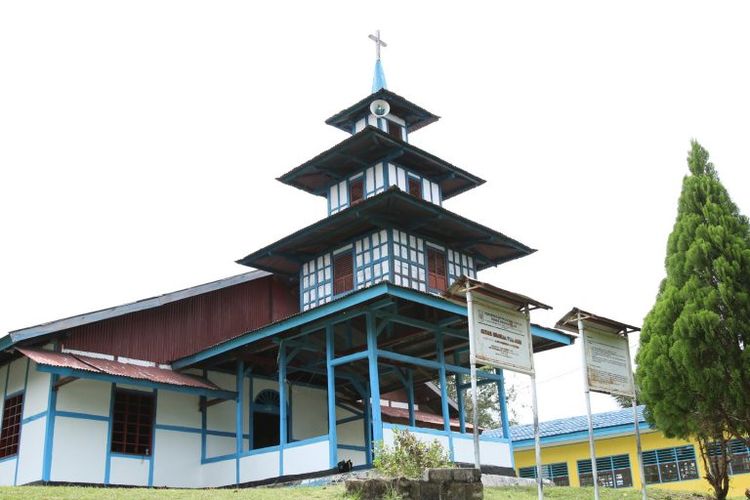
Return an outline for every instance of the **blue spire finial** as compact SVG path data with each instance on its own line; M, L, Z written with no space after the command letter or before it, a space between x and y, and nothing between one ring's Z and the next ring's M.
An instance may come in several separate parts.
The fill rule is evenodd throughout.
M387 45L380 37L380 31L376 29L376 35L369 35L369 38L375 42L376 46L376 60L374 78L373 77L372 94L382 89L387 88L385 76L380 56L380 47L387 47Z
M376 61L372 87L372 94L382 89L387 88L385 76L382 64L380 59L376 60Z

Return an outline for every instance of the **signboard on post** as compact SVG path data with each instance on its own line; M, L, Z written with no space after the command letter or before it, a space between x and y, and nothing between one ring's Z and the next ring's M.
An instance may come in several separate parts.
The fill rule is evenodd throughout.
M612 395L619 395L631 397L634 393L634 385L629 354L628 339L615 333L607 332L588 325L583 332L584 347L586 355L585 362L586 374L590 390Z
M590 456L595 500L599 500L599 485L592 415L591 414L590 390L611 395L620 395L632 398L637 453L641 476L641 490L643 500L647 499L641 447L635 385L633 378L628 339L628 334L639 331L639 328L574 308L559 320L556 326L565 330L578 332L582 340L582 359L584 367L584 390L587 413Z
M476 364L483 364L526 374L531 377L533 423L535 439L535 449L538 499L543 500L543 494L540 435L539 431L535 376L533 362L533 349L529 315L530 304L528 300L519 300L520 296L515 295L516 304L510 304L477 291L466 291L469 320L469 335L471 382L473 408L477 408L477 389ZM473 424L475 459L475 466L480 468L478 422L478 412L474 411Z
M473 294L472 306L470 310L472 325L469 329L470 335L473 335L474 357L477 363L518 372L530 375L534 373L533 361L532 340L528 318L524 313L513 309L508 305L483 295Z

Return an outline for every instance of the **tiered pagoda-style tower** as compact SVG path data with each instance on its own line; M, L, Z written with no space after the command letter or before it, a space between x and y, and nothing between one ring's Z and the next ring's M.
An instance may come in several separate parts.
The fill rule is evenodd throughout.
M385 78L378 58L372 94L327 119L326 123L351 134L349 138L278 178L282 182L327 199L328 217L315 224L245 257L239 263L298 279L300 284L300 308L306 310L327 303L347 293L384 281L423 292L439 294L463 275L475 278L478 271L530 254L534 250L500 233L444 209L443 201L485 183L482 179L410 143L411 133L436 121L439 117L385 88Z

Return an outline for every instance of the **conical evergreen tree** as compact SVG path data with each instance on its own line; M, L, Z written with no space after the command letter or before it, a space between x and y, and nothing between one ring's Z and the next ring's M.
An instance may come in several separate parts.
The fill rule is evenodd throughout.
M725 498L728 490L726 440L731 435L747 437L750 429L750 348L746 348L750 340L750 226L747 218L741 215L721 183L705 149L693 140L688 157L690 173L684 178L676 222L667 244L666 273L653 307L644 320L637 360L637 378L641 398L648 408L648 419L668 436L696 439L704 454L704 470L719 499Z

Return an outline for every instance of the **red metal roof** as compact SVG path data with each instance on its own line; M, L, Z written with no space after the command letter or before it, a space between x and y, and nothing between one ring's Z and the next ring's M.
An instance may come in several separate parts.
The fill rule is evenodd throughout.
M133 379L146 380L156 383L192 387L203 389L216 390L222 390L209 381L193 376L158 367L144 366L112 360L95 358L86 356L24 348L17 348L18 351L36 363L43 365L68 368L90 372Z
M442 429L444 422L442 416L427 412L419 411L415 411L415 421L425 424L431 427ZM381 413L386 421L393 420L399 420L408 421L409 415L408 409L404 408L391 407L381 405ZM459 427L459 419L450 419L451 428L458 429ZM472 429L472 423L466 422L465 427L467 430Z

